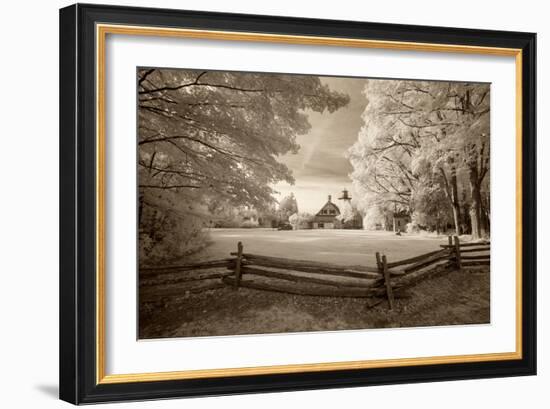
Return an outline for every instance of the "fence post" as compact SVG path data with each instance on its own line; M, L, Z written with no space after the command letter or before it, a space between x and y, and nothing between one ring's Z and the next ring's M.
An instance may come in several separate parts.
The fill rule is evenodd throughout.
M455 251L454 245L453 242L453 236L449 235L448 236L448 249L450 253L450 260L452 263L453 259L453 254ZM456 265L456 260L455 263Z
M386 279L384 271L384 269L380 252L377 252L375 253L376 257L376 261L377 267L379 274L383 277L385 285L386 283Z
M378 270L381 275L383 275L383 271L382 266L380 253L378 252L376 252L376 262Z
M241 271L241 264L242 260L243 248L242 242L239 241L237 247L237 256L235 266L235 286L237 289L240 285L241 277L242 276Z
M454 242L456 257L456 264L458 269L462 269L461 255L460 250L460 243L459 238L458 236L454 236Z
M387 296L390 310L393 310L394 299L393 292L390 280L390 274L388 270L387 264L387 260L385 255L383 255L382 258L382 266Z
M384 270L382 267L382 257L381 259L380 254L377 250L376 255L376 268L378 268L378 271L383 278L384 276Z

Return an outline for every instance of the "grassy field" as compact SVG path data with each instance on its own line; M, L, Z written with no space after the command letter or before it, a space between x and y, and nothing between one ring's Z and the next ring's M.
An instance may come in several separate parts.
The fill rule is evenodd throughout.
M245 253L249 253L279 257L327 262L344 265L349 264L375 265L375 252L386 253L388 260L397 260L415 256L424 253L439 249L439 245L448 242L445 236L430 236L408 235L396 236L393 232L379 231L351 230L305 230L279 231L271 229L210 229L212 243L203 252L188 259L193 261L224 258L228 257L230 252L236 251L238 240L243 243Z
M157 301L140 304L140 338L153 338L253 334L285 332L320 331L397 327L406 327L488 323L490 319L490 276L488 267L443 272L438 275L398 294L394 310L390 311L385 300L307 296L268 292L244 288L237 290L227 287L196 294L186 293ZM446 237L422 236L396 236L390 232L370 232L359 230L320 230L276 231L269 229L212 229L212 243L203 253L181 261L187 262L228 257L230 252L235 251L238 240L243 242L245 252L287 258L323 261L344 265L349 264L375 265L375 251L384 252L390 261L406 258L439 249L439 245L446 242Z
M235 289L228 287L197 294L174 297L156 305L150 304L140 306L140 326L139 335L141 339L156 338L210 336L316 331L351 330L357 329L482 324L490 322L490 290L488 269L469 269L443 272L439 275L398 294L393 311L388 309L387 301L380 299L348 298L304 296L252 290L245 288Z

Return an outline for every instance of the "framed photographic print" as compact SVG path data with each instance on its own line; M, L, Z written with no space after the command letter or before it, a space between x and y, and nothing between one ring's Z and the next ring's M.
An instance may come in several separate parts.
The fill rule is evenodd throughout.
M76 404L85 403L525 375L536 374L536 331L535 34L526 33L75 4L60 11L60 398Z

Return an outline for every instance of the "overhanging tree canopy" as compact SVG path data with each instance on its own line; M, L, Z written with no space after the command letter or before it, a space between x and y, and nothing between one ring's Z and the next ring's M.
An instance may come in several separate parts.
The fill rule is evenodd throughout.
M289 75L162 69L143 69L138 72L139 117L139 147L140 189L168 189L183 190L200 189L202 194L222 197L234 204L261 207L273 201L271 184L281 181L293 182L293 176L286 166L278 162L277 156L300 149L295 136L307 133L310 128L306 111L332 112L348 103L349 96L329 90L318 77Z
M207 239L202 229L205 225L214 225L218 217L230 210L245 207L268 211L274 204L273 187L278 181L294 182L292 172L278 160L279 156L300 149L295 136L309 132L308 112L333 112L349 103L349 96L331 90L319 77L254 73L145 68L137 71L138 111L138 154L140 205L139 209L140 243L147 247L140 251L140 255L158 254L159 258L176 256L201 249Z

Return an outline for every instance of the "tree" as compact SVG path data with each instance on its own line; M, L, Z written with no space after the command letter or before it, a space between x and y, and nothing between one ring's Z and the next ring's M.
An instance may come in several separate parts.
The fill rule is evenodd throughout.
M293 227L296 230L301 229L305 229L309 228L309 223L313 218L312 214L306 213L294 213L288 218L289 222Z
M417 182L417 177L411 170L411 162L414 152L420 145L416 131L407 129L396 114L403 112L401 104L395 97L401 93L402 82L398 81L368 80L364 91L368 101L363 117L365 123L358 136L358 141L350 148L348 157L354 169L351 177L356 189L360 187L364 192L376 197L377 200L370 200L371 205L381 205L397 212L403 211L408 212L412 211L411 195Z
M436 183L426 183L419 186L415 191L413 196L413 200L415 204L415 211L411 221L432 231L436 231L439 234L446 229L446 225L454 221L447 209L448 201L446 194L440 185Z
M462 171L469 175L472 205L470 214L474 237L480 236L484 225L481 194L484 179L488 171L489 105L489 85L479 84L421 81L369 80L365 89L368 103L364 113L365 125L358 137L358 141L350 150L350 159L354 169L352 176L355 183L363 186L370 194L378 197L378 201L393 205L396 211L415 212L423 195L415 195L415 191L431 186L437 190L442 189L447 199L457 234L461 234L461 208L458 193Z
M341 227L347 229L353 229L362 228L363 224L361 215L357 208L352 205L351 201L347 200L343 200L339 205L340 214L336 216L336 220L340 222Z
M457 138L462 138L464 141L463 152L464 161L468 172L468 177L472 204L471 202L470 216L472 227L472 234L474 238L479 238L486 235L489 227L487 213L483 208L482 198L483 196L482 191L484 182L489 171L489 149L490 145L489 136L489 103L488 90L484 93L475 93L468 90L460 101L461 111L465 124L457 133Z
M280 181L294 182L290 170L276 160L279 155L297 151L296 135L307 133L310 127L305 110L332 112L348 103L349 97L329 90L317 77L301 77L284 75L160 69L146 69L138 72L140 166L145 172L139 183L142 189L200 189L235 202L260 207L273 201L270 184Z
M339 203L339 207L340 213L336 218L342 222L343 223L344 223L348 220L352 220L355 215L355 213L353 207L350 202L351 201L343 200L342 203Z
M138 99L138 150L140 215L145 214L144 208L153 206L156 211L165 213L176 202L180 206L193 208L215 202L220 206L247 206L259 210L269 208L274 202L272 185L280 181L294 182L291 171L277 160L279 156L299 149L295 136L307 133L310 128L307 111L333 112L348 103L349 96L330 90L318 77L269 74L167 69L139 69L137 75ZM171 196L175 197L159 206L159 200ZM140 227L144 232L151 229L143 224L140 217Z
M294 214L298 214L298 206L297 201L293 193L290 193L290 195L286 196L281 200L279 204L279 208L280 220L285 221L289 221L289 217Z

